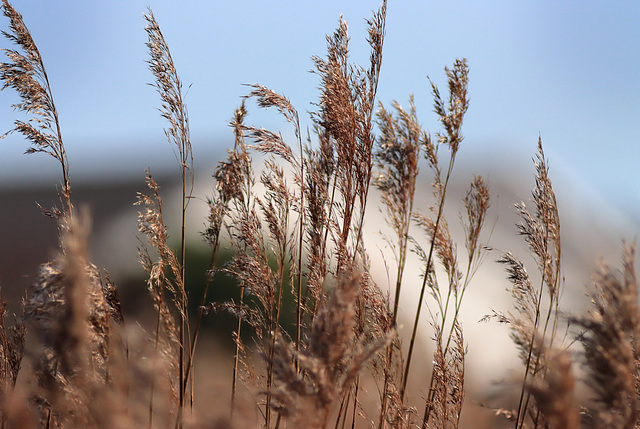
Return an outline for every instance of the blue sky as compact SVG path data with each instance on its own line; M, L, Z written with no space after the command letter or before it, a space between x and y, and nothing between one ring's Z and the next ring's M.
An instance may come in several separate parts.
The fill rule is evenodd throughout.
M405 105L409 94L414 93L422 125L432 132L438 131L426 75L445 89L443 66L452 64L456 57L467 57L470 67L470 109L465 122L465 152L475 159L530 160L540 134L552 168L593 186L593 191L636 215L640 212L640 3L628 1L423 1L393 0L389 2L379 100L388 105L394 98ZM289 97L300 112L305 126L310 124L307 113L318 98L318 77L311 73L313 55L325 55L325 35L334 31L341 13L349 23L353 60L364 64L368 57L364 21L378 5L378 1L223 1L88 0L78 1L16 0L11 3L21 12L43 55L61 119L63 135L71 163L72 181L118 176L128 172L141 178L144 167L160 168L173 162L172 149L163 137L164 123L157 112L158 96L148 84L153 79L147 68L143 14L150 5L162 28L185 86L189 86L187 98L197 168L208 170L232 139L227 122L247 89L243 84L259 82ZM0 187L58 173L55 161L43 155L23 156L27 144L17 135L0 142ZM291 134L286 125L276 114L260 112L251 104L247 122ZM8 106L17 100L10 91L0 92L0 131L8 130L17 115Z

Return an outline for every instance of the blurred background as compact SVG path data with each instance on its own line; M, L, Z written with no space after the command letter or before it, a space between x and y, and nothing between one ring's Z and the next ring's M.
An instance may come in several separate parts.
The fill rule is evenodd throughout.
M165 124L156 110L159 98L147 84L153 79L146 67L147 52L142 14L149 4L160 24L186 89L197 169L206 169L228 144L229 134L226 124L248 89L242 85L257 82L287 96L300 112L303 125L311 124L304 112L315 109L318 81L310 57L325 54L325 35L335 30L340 14L349 22L353 60L363 65L369 57L364 22L379 5L377 1L303 3L288 1L205 2L201 1L115 0L107 2L15 0L43 55L59 114L75 180L93 181L139 175L142 168L163 166L173 161L162 131ZM437 131L427 76L443 87L443 67L452 65L455 58L467 57L470 67L471 108L466 118L466 153L530 158L540 134L555 168L581 179L596 192L630 213L640 211L640 191L637 186L637 162L640 157L640 26L640 5L635 2L615 1L510 2L506 1L466 2L395 1L389 4L379 100L388 104L394 99L405 105L409 94L414 92L418 111L426 129ZM22 157L26 143L17 135L3 141L0 162L0 184L7 186L56 177L56 164L42 157ZM4 90L0 105L0 130L9 130L16 115L10 109L15 94ZM291 132L274 113L263 115L251 107L249 120L271 129L280 128L285 135Z
M412 92L423 127L434 134L439 130L427 76L446 94L445 66L451 66L456 58L466 57L470 68L470 108L465 120L465 140L459 154L449 219L456 219L460 201L474 173L488 177L494 198L485 241L495 248L512 251L527 261L526 245L516 234L513 204L529 198L535 172L531 161L541 136L560 206L563 232L568 309L583 309L585 287L599 257L618 262L622 238L636 240L640 225L640 40L640 2L572 0L557 2L468 1L434 2L390 1L378 100L388 106L394 99L406 106ZM312 127L308 112L314 110L319 94L311 56L325 56L325 35L333 32L341 15L348 21L353 62L367 65L366 20L379 5L376 1L340 2L251 1L229 2L134 0L48 2L43 0L14 0L12 4L22 14L44 58L59 115L69 160L74 202L88 205L93 216L92 260L108 269L117 281L143 276L136 262L136 192L144 190L144 168L150 168L163 188L169 226L177 224L178 208L173 201L179 170L172 148L164 136L165 123L157 110L160 98L149 84L153 80L145 62L148 56L142 15L150 5L163 31L187 94L197 186L190 209L192 243L202 243L197 234L207 215L204 200L211 191L213 169L233 142L228 122L250 83L260 83L288 97L298 110L303 128ZM57 229L54 222L42 216L36 202L46 208L55 203L60 174L56 160L43 154L23 155L29 144L14 133L0 142L0 283L4 294L17 299L37 274L37 266L55 254ZM469 348L468 367L476 383L485 386L506 377L504 369L518 368L506 329L476 322L491 309L509 311L510 303L503 269L493 262L498 254L489 254L470 291L464 321ZM379 234L385 223L372 205L368 239L376 277L383 290L391 284L382 262L393 263ZM282 132L287 139L293 132L275 112L263 112L249 102L247 123ZM0 133L10 130L15 119L24 119L10 107L19 100L11 90L0 92ZM422 208L428 207L430 177L422 177ZM409 284L406 297L407 321L413 312ZM487 342L506 350L497 355ZM0 47L13 48L4 38ZM430 334L425 328L425 346Z

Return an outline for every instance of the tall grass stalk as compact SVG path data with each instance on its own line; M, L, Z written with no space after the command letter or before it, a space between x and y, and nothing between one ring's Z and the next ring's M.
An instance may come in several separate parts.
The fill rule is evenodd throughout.
M161 114L169 123L169 128L165 130L166 138L177 147L177 157L180 165L182 182L181 215L181 224L179 272L180 297L178 310L179 322L180 353L179 358L179 411L177 427L181 427L181 421L188 381L186 363L192 361L191 354L188 311L187 307L188 293L185 289L185 255L186 249L185 238L187 205L193 191L193 157L189 132L189 124L186 106L183 100L182 84L179 78L168 46L151 10L144 17L148 24L145 28L148 36L147 46L150 54L149 67L156 79L154 85L160 95L162 102L160 110Z
M393 106L397 116L386 110L381 102L377 115L381 134L378 140L375 155L377 171L374 182L381 193L381 198L386 210L388 222L396 235L396 242L390 241L394 250L397 266L392 322L394 326L397 321L402 280L406 262L409 239L409 232L413 210L416 180L419 171L418 162L420 151L420 141L424 137L418 121L413 96L410 96L410 111L406 111L395 101ZM393 350L399 346L389 345L386 350L381 409L378 427L383 428L387 414L389 391L392 382L391 366L394 359Z
M400 393L402 399L406 390L423 302L427 288L434 279L434 258L441 226L448 185L450 180L459 146L462 140L461 128L464 116L468 108L467 90L468 78L468 68L465 60L457 60L452 70L445 68L448 77L449 93L448 106L444 103L436 86L432 83L432 91L434 98L434 109L445 129L445 133L438 135L439 143L448 146L450 153L449 161L444 181L442 181L436 150L430 139L425 140L425 156L435 174L436 215L432 227L426 224L428 233L431 237L429 248L425 261L425 269L411 335ZM440 292L437 288L432 288L439 303L442 304ZM444 318L446 307L440 309Z
M16 131L23 135L31 144L25 153L45 153L55 158L60 164L62 171L62 197L65 205L64 214L69 217L73 216L73 206L71 200L71 193L69 173L69 165L65 148L63 143L58 113L53 98L51 87L42 57L30 33L23 20L22 15L15 10L7 0L3 0L2 5L3 14L10 20L9 31L2 31L3 36L18 46L20 50L2 49L10 61L9 63L0 63L0 79L3 83L1 90L12 88L20 95L21 102L11 106L15 109L34 116L26 122L17 119L12 130L0 136L0 140L8 134Z
M556 333L558 321L558 308L562 282L561 271L561 248L559 215L555 195L548 173L548 168L542 147L542 142L539 138L537 158L535 163L536 173L536 186L532 194L536 210L535 215L531 215L523 203L516 206L523 221L518 225L519 233L524 236L529 246L532 255L536 258L541 277L531 331L526 358L521 394L516 417L515 429L523 427L529 405L531 394L525 388L530 377L539 377L542 355L536 352L536 343L553 345ZM545 316L541 315L541 307L545 290L548 297L548 308ZM537 425L537 417L533 422ZM537 411L530 413L536 415ZM542 327L541 333L537 332Z
M350 63L348 25L342 18L327 40L327 57L313 57L321 96L311 117L313 131L303 143L299 114L287 97L254 83L231 120L236 145L214 170L215 188L209 199L204 239L211 247L210 263L194 321L190 321L186 280L186 212L193 193L193 158L182 88L166 42L150 9L145 15L150 67L161 99L160 114L170 123L164 134L176 150L182 184L180 249L170 248L160 188L150 171L146 171L147 192L138 194L138 228L147 241L138 249L156 318L155 331L128 338L132 323L125 326L117 290L105 272L88 262L89 215L74 211L69 181L69 167L50 86L39 52L20 15L4 0L1 8L10 25L4 34L19 50L5 50L10 62L0 65L3 89L14 88L22 101L14 107L34 118L13 123L32 145L27 152L45 152L59 161L63 171L61 198L64 208L45 212L57 218L61 234L59 256L41 265L39 274L25 296L22 315L10 327L6 303L0 299L0 428L92 428L300 427L459 428L465 399L466 351L462 326L463 299L484 254L481 237L490 204L489 186L481 176L475 176L462 200L465 260L447 220L456 155L463 140L461 128L468 105L468 67L464 59L447 68L448 100L443 100L435 84L431 84L435 112L443 129L434 139L420 127L412 96L407 110L394 102L391 109L375 108L386 26L386 1L368 22L369 63L365 68ZM523 202L515 206L521 220L517 227L537 265L540 278L530 276L520 258L503 251L498 261L505 266L516 310L491 316L508 324L524 368L516 410L499 411L512 416L515 428L639 427L640 324L634 246L625 246L620 270L605 264L595 273L591 312L568 317L584 350L574 354L558 337L562 286L560 216L540 138L536 157L532 212ZM206 397L214 416L199 414L194 402L194 358L206 315L212 310L227 310L237 317L230 386L231 410L223 409ZM384 292L372 278L364 231L373 185L377 187L393 237L386 238L396 262L393 292ZM429 388L423 401L412 397L416 346L425 305L429 313L434 343ZM423 277L406 355L397 327L404 311L409 251L414 251L423 263ZM291 146L280 133L245 124L248 99L265 109L275 108L293 129L295 141ZM421 155L433 174L433 199L428 214L414 207ZM230 275L237 284L236 301L207 303L209 291L218 285L219 274ZM216 266L220 246L229 246L234 257L222 266ZM577 381L582 381L593 399L578 406ZM580 380L572 371L578 362L586 369ZM249 397L250 406L241 406L240 387ZM265 157L261 168L252 161L254 152ZM424 232L424 248L414 230ZM444 145L449 151L443 158L438 150Z

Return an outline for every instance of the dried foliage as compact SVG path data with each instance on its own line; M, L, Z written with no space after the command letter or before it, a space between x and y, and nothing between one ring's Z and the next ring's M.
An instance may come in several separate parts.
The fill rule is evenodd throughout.
M0 381L1 385L0 390L0 403L4 403L12 393L15 387L18 375L21 368L25 345L26 327L24 322L18 320L12 325L9 324L7 318L7 301L1 299L0 304Z
M572 366L571 357L569 351L552 352L548 360L544 380L537 380L529 384L527 388L533 395L540 410L541 416L540 420L545 421L544 426L553 429L574 429L579 427L579 419L575 404L575 381L571 370ZM544 425L539 421L540 426Z
M155 79L154 85L162 101L160 110L162 117L168 121L170 127L164 131L168 140L175 145L178 151L177 158L180 166L190 170L193 161L193 157L189 134L188 116L182 93L182 84L177 73L169 48L151 10L143 16L148 24L145 28L149 39L146 45L149 50L150 58L148 65Z
M436 350L434 354L434 362L432 390L432 398L433 404L430 412L423 423L423 427L448 428L458 428L464 397L464 357L465 353L461 327L457 321L454 330L454 348L447 355L443 349L442 333L438 326L435 327Z
M393 106L397 114L396 118L381 105L378 113L378 117L381 135L377 142L377 149L374 155L378 169L374 182L381 193L381 199L386 209L388 222L397 236L397 243L392 242L395 256L398 265L393 314L397 318L399 299L407 253L409 230L413 209L416 181L419 170L418 164L421 142L425 137L418 122L415 106L411 96L410 101L410 109L407 113L396 101Z
M140 232L147 236L149 246L156 250L158 259L154 261L146 247L141 247L139 255L141 264L149 276L147 283L159 320L167 339L176 345L180 344L175 320L165 296L166 292L170 294L172 307L178 310L184 308L187 297L181 275L181 266L176 256L168 244L167 228L163 219L162 199L159 194L159 188L151 174L147 171L147 184L153 195L139 194L137 204L144 207L139 213L138 223Z
M50 210L60 225L60 257L41 265L40 275L23 300L23 313L10 325L6 302L0 300L0 423L2 427L87 428L311 427L459 428L464 404L466 347L461 320L463 299L485 252L483 228L490 208L490 189L484 178L476 175L458 206L463 234L458 238L444 211L454 204L448 196L457 154L463 143L462 125L468 106L469 67L463 58L446 69L447 96L431 81L434 110L443 130L433 137L421 128L412 95L407 110L394 101L390 110L376 100L386 25L386 1L368 22L369 63L365 66L350 63L348 26L344 19L327 39L327 57L313 57L320 95L311 119L314 133L303 142L299 114L288 98L260 84L252 84L230 123L235 139L234 147L214 169L214 186L206 202L209 210L202 236L211 248L211 260L198 306L190 312L185 259L186 210L193 190L193 156L181 83L168 46L151 10L146 15L150 69L161 101L159 112L168 123L165 135L173 145L181 171L182 193L179 249L171 248L160 187L147 170L148 193L138 194L138 230L144 237L139 254L157 320L148 333L124 321L117 290L107 273L90 263L87 252L90 222L87 213L76 213L71 202L67 160L43 60L21 17L6 0L1 6L10 28L3 34L20 49L5 50L10 62L0 65L3 88L14 88L22 100L15 107L35 118L14 124L33 146L27 152L45 152L62 163L64 210ZM625 247L621 272L605 264L594 277L593 307L588 315L568 318L581 331L577 338L585 352L576 354L558 338L562 289L560 217L546 159L539 139L531 211L523 202L515 206L521 220L517 228L537 266L538 275L529 275L523 262L511 252L502 252L498 260L506 269L515 311L486 316L508 324L524 368L517 410L498 409L519 428L639 427L638 289L633 245ZM236 315L229 408L195 394L194 357L204 317L218 310ZM372 277L364 228L372 184L377 190L390 232L384 236L396 265L392 291L384 291ZM247 102L264 109L274 108L293 129L295 141L290 144L280 132L246 124ZM427 378L416 377L417 338L425 337L424 328L429 326L434 348ZM416 254L423 268L419 293L410 297L405 272L410 251ZM210 303L209 290L221 286L225 277L234 279L234 299ZM398 334L398 318L412 310L406 302L416 303L408 339ZM592 395L579 418L576 380L583 381ZM431 183L428 207L413 207L422 183ZM234 254L224 265L217 262L220 247L228 247ZM582 380L573 374L574 361L586 368ZM204 400L213 417L194 406L195 400ZM420 164L426 163L429 179L422 178ZM239 392L250 397L246 406Z
M523 202L515 205L516 209L522 220L517 225L518 231L528 245L530 253L535 258L540 276L540 287L536 288L522 261L509 252L504 252L497 262L506 265L509 280L513 286L511 290L517 314L502 315L511 325L511 336L518 349L520 357L525 367L519 404L516 413L516 428L525 426L525 419L530 418L533 426L538 427L541 412L536 400L526 388L530 384L541 383L546 373L547 363L546 351L558 347L555 343L559 319L559 299L563 282L561 270L561 246L559 214L555 194L548 173L548 168L544 154L541 139L538 139L538 151L534 163L536 172L535 185L532 196L536 211L532 214Z
M86 248L88 241L89 217L85 214L75 218L65 218L64 234L61 240L62 253L57 260L42 265L39 278L29 291L23 303L24 312L23 316L24 324L15 327L25 326L37 338L37 347L27 355L31 362L38 387L33 389L31 400L36 407L38 420L49 427L98 427L98 409L94 408L94 401L99 392L106 392L112 380L112 363L125 353L126 345L119 336L123 317L117 291L107 275L103 275L98 268L88 262Z
M189 325L189 316L187 306L188 293L185 288L185 265L186 245L185 241L186 221L186 212L193 188L193 157L189 129L187 109L183 100L182 85L178 75L167 43L150 8L148 12L144 17L148 24L145 28L148 36L148 41L146 45L149 51L150 58L148 65L155 79L154 85L161 99L161 106L160 110L162 117L168 121L170 127L164 131L169 142L175 145L177 149L177 158L181 171L182 190L181 209L181 232L179 262L175 262L175 267L179 268L179 272L173 271L176 278L177 295L181 297L174 300L178 317L178 327L179 349L178 357L179 375L179 393L178 426L181 425L183 408L186 403L187 388L192 359L193 347L191 343Z
M278 409L284 413L291 414L292 421L310 427L326 427L331 409L337 405L339 400L375 352L386 344L385 340L367 345L358 340L354 329L357 323L355 304L357 295L361 293L361 277L346 274L335 286L321 304L317 315L310 327L308 342L304 349L298 352L279 337L276 343L275 363L274 374L279 383L273 394L278 401ZM293 361L299 362L300 369L297 371Z
M7 0L2 1L2 13L10 20L9 31L2 31L3 35L10 41L18 46L20 50L3 49L10 62L6 63L0 63L0 79L3 83L1 90L12 88L20 95L21 102L11 107L34 116L26 121L18 120L14 121L15 128L9 132L19 132L33 145L27 149L26 153L45 153L55 158L61 165L63 177L62 184L62 196L66 205L66 215L71 216L72 211L69 176L69 165L62 139L58 115L54 102L50 85L41 55L21 15L11 5ZM4 138L9 133L4 133L0 138Z
M587 373L587 383L593 392L595 405L590 412L590 420L586 426L596 428L614 427L619 428L637 428L640 424L640 384L639 380L640 356L639 342L640 331L638 305L638 284L634 268L635 258L635 246L625 246L621 270L617 271L604 263L594 276L594 288L591 294L592 308L588 316L573 319L585 331L579 338L584 348L584 362Z

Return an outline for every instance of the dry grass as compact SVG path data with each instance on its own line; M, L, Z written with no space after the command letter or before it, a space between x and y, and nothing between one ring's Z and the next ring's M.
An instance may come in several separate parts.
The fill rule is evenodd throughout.
M458 151L465 148L462 127L468 104L469 67L463 58L444 70L449 84L445 98L432 82L433 107L443 129L433 136L423 130L411 95L408 110L395 101L390 110L376 100L385 31L386 1L368 22L369 65L350 64L348 26L343 19L327 41L327 57L313 57L321 88L317 110L311 114L314 135L303 141L299 114L287 97L254 83L230 122L236 144L216 169L203 238L211 246L211 261L202 295L192 309L186 273L186 215L193 188L193 157L182 87L167 44L151 10L146 14L150 69L161 101L159 110L168 123L166 137L176 147L182 186L179 248L170 247L160 186L147 171L148 194L139 193L140 258L157 323L143 330L123 316L117 290L106 272L91 264L87 255L91 218L72 203L68 164L57 115L42 58L21 16L4 0L1 7L10 24L4 36L18 48L5 51L9 62L0 66L3 89L14 88L22 100L15 108L33 116L28 122L16 121L14 127L32 144L28 152L44 152L54 157L62 167L61 199L64 208L44 211L57 219L60 235L60 256L42 265L38 280L26 293L21 314L12 322L0 300L0 414L2 427L53 428L329 427L458 428L464 403L466 346L462 324L463 298L488 250L484 228L490 206L490 188L484 177L474 177L462 202L450 201L449 188ZM516 226L536 264L537 276L529 275L523 262L510 252L501 252L497 262L505 266L515 307L513 312L495 312L486 318L509 324L523 367L516 410L491 404L517 428L639 427L639 350L638 285L634 269L634 246L626 246L620 273L604 263L594 277L593 308L587 315L561 316L560 299L564 281L561 266L560 216L542 144L539 139L531 211L524 202L515 206L522 221ZM207 359L195 360L203 320L214 311L228 311L236 316L232 372L228 377L229 406L196 395L195 364L209 372ZM391 233L386 237L395 265L392 294L385 293L372 278L364 228L373 188L377 189ZM397 332L404 294L408 253L417 253L422 265L416 312L406 339ZM279 132L245 124L248 103L277 110L294 130L295 141L290 145ZM236 281L236 299L209 303L208 292L226 276ZM449 206L460 208L463 234L460 246L444 213ZM577 351L557 333L567 321L584 351ZM434 356L417 356L416 341L431 333ZM432 198L427 207L414 207L416 192L429 182ZM222 244L233 250L233 258L222 266L215 265ZM434 362L426 378L414 367L417 360ZM579 405L576 385L585 386L592 396ZM256 167L255 154L265 157L262 167ZM576 365L586 368L582 374L573 373Z

